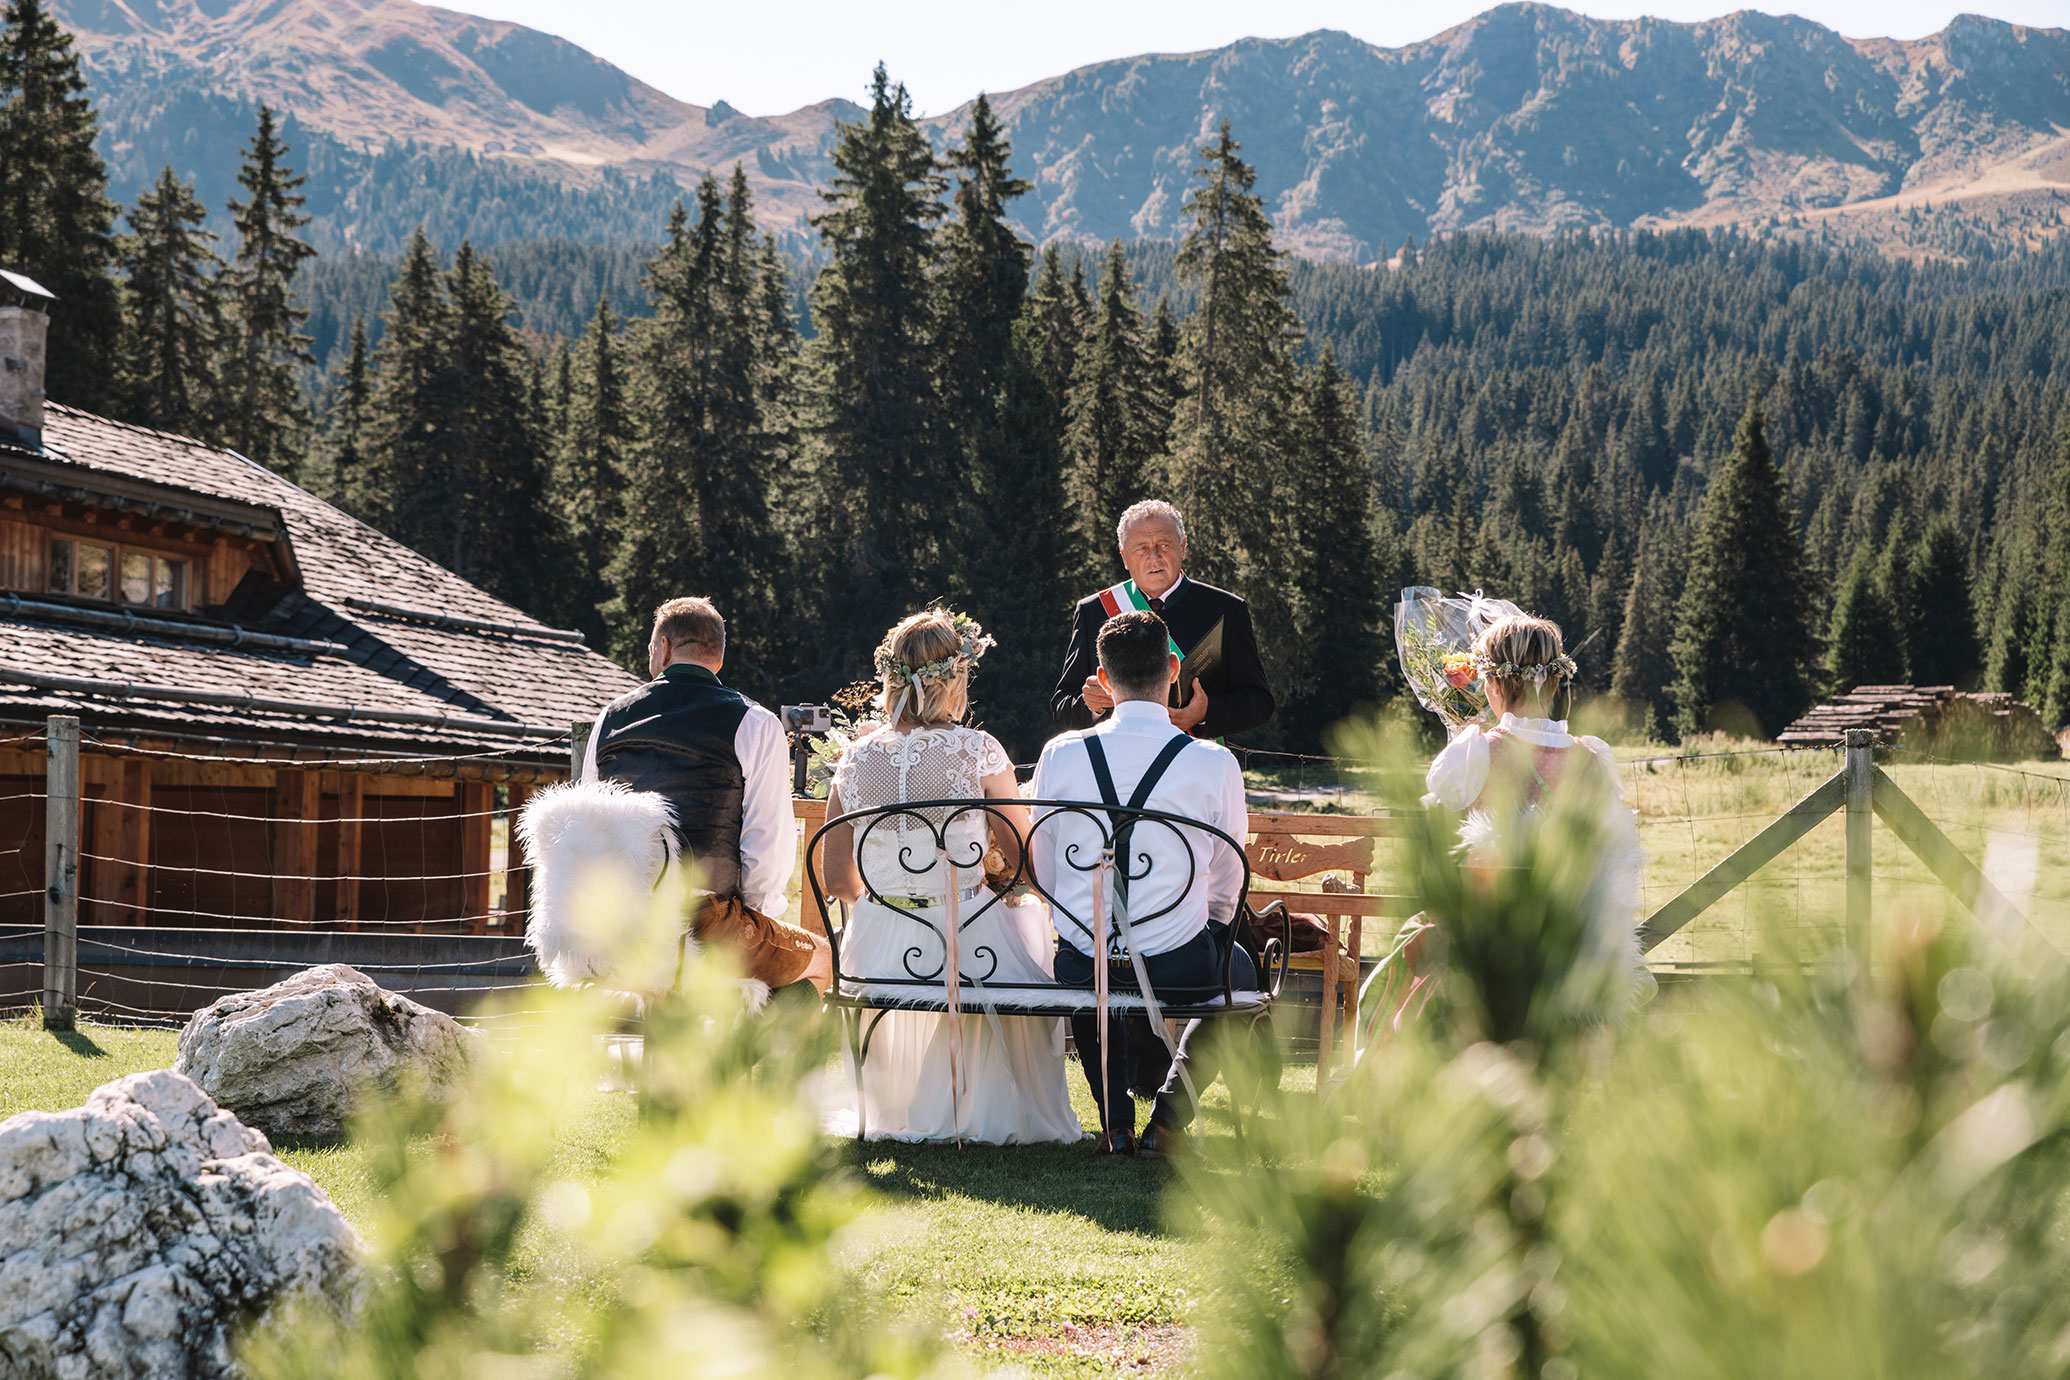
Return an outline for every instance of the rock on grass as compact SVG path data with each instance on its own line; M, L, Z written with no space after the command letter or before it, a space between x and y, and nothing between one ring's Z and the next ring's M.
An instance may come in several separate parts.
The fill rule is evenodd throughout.
M274 1135L336 1136L343 1132L360 1097L369 1090L389 1092L408 1084L436 1098L449 1094L464 1071L476 1036L447 1015L380 988L372 979L345 964L314 966L268 988L225 996L195 1014L181 1033L175 1067L247 1123Z
M348 1306L362 1245L350 1226L312 1179L275 1159L266 1137L216 1105L193 1081L173 1071L125 1076L94 1091L84 1106L60 1113L27 1112L0 1122L0 1380L236 1376L232 1329L294 1294Z

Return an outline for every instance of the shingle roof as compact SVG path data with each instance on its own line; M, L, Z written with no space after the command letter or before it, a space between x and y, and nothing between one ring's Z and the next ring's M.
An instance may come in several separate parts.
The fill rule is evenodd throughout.
M46 414L42 459L276 510L286 529L303 586L247 625L260 631L344 644L344 654L265 651L41 622L27 613L0 616L0 664L37 675L134 682L380 711L430 713L563 729L638 683L626 671L578 643L554 637L552 629L235 452L52 404ZM259 713L0 684L0 718L17 722L75 708L95 720L146 728L188 723L223 736L411 744L425 751L476 749L490 738L448 728L353 723L307 714ZM353 599L496 624L508 631L465 629L354 608Z

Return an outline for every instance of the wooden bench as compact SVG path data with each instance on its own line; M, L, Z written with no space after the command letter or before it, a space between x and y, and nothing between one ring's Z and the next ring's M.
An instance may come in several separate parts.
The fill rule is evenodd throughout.
M1405 918L1417 909L1412 897L1368 891L1377 840L1407 837L1409 822L1398 818L1289 812L1251 812L1247 853L1254 881L1249 896L1254 908L1282 902L1288 909L1319 914L1328 928L1330 941L1319 954L1305 954L1292 959L1293 967L1320 971L1322 1009L1318 1031L1317 1072L1318 1087L1328 1077L1341 1021L1348 1062L1357 1059L1360 1019L1361 962L1364 922L1367 918ZM1278 889L1257 886L1258 881L1289 883L1321 877L1320 891Z
M895 906L918 891L931 893L942 879L937 869L952 866L947 883L962 893L981 875L981 858L952 853L951 825L974 816L989 820L995 833L1012 829L999 805L1016 803L1034 811L1033 827L1005 889L1024 881L1049 905L1050 923L1084 953L1094 950L1095 916L1077 914L1044 889L1029 861L1031 850L1057 849L1060 866L1087 873L1112 858L1114 828L1124 825L1134 833L1128 879L1138 898L1158 886L1157 860L1141 840L1149 833L1176 841L1182 852L1167 852L1171 869L1183 858L1187 877L1164 908L1132 917L1144 924L1171 910L1205 871L1188 831L1223 842L1243 861L1242 895L1249 894L1250 868L1238 841L1217 828L1165 812L1072 801L950 799L889 805L824 819L805 842L807 910L825 932L833 949L834 975L827 1002L843 1013L842 1026L856 1087L859 1137L866 1135L863 1110L863 1069L876 1028L892 1010L1006 1016L1069 1017L1092 1009L1091 991L1060 982L1004 984L991 981L998 957L981 947L964 948L959 936L1004 900L984 887L956 906L959 994L952 1006L947 986L947 906ZM914 926L912 945L905 950L903 975L852 972L844 963L841 945L851 918L846 902L828 895L824 882L824 838L838 826L850 826L859 845L876 830L901 824L921 841L902 849L897 877L862 876L865 897ZM1157 1002L1167 1020L1229 1015L1255 1023L1269 1015L1287 968L1287 939L1283 906L1252 914L1262 924L1279 923L1280 935L1267 942L1257 990L1233 986L1233 942L1224 954L1220 991L1200 1000ZM1089 824L1101 846L1062 841L1063 820ZM1114 992L1109 1011L1143 1011L1146 1002L1133 992Z

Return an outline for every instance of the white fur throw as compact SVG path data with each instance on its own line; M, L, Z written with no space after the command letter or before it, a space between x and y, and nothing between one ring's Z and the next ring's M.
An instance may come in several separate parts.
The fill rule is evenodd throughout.
M516 835L533 867L532 907L526 938L548 980L559 986L595 983L638 994L666 992L674 980L684 930L680 903L661 882L676 859L673 808L664 797L611 781L578 781L552 786L526 802Z

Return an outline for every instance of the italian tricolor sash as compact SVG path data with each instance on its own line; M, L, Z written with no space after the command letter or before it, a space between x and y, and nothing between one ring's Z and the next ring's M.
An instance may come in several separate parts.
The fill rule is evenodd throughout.
M1130 579L1102 591L1099 597L1109 619L1127 611L1150 611L1148 600L1141 594L1134 581ZM1185 654L1167 629L1168 644L1171 654L1183 660Z

